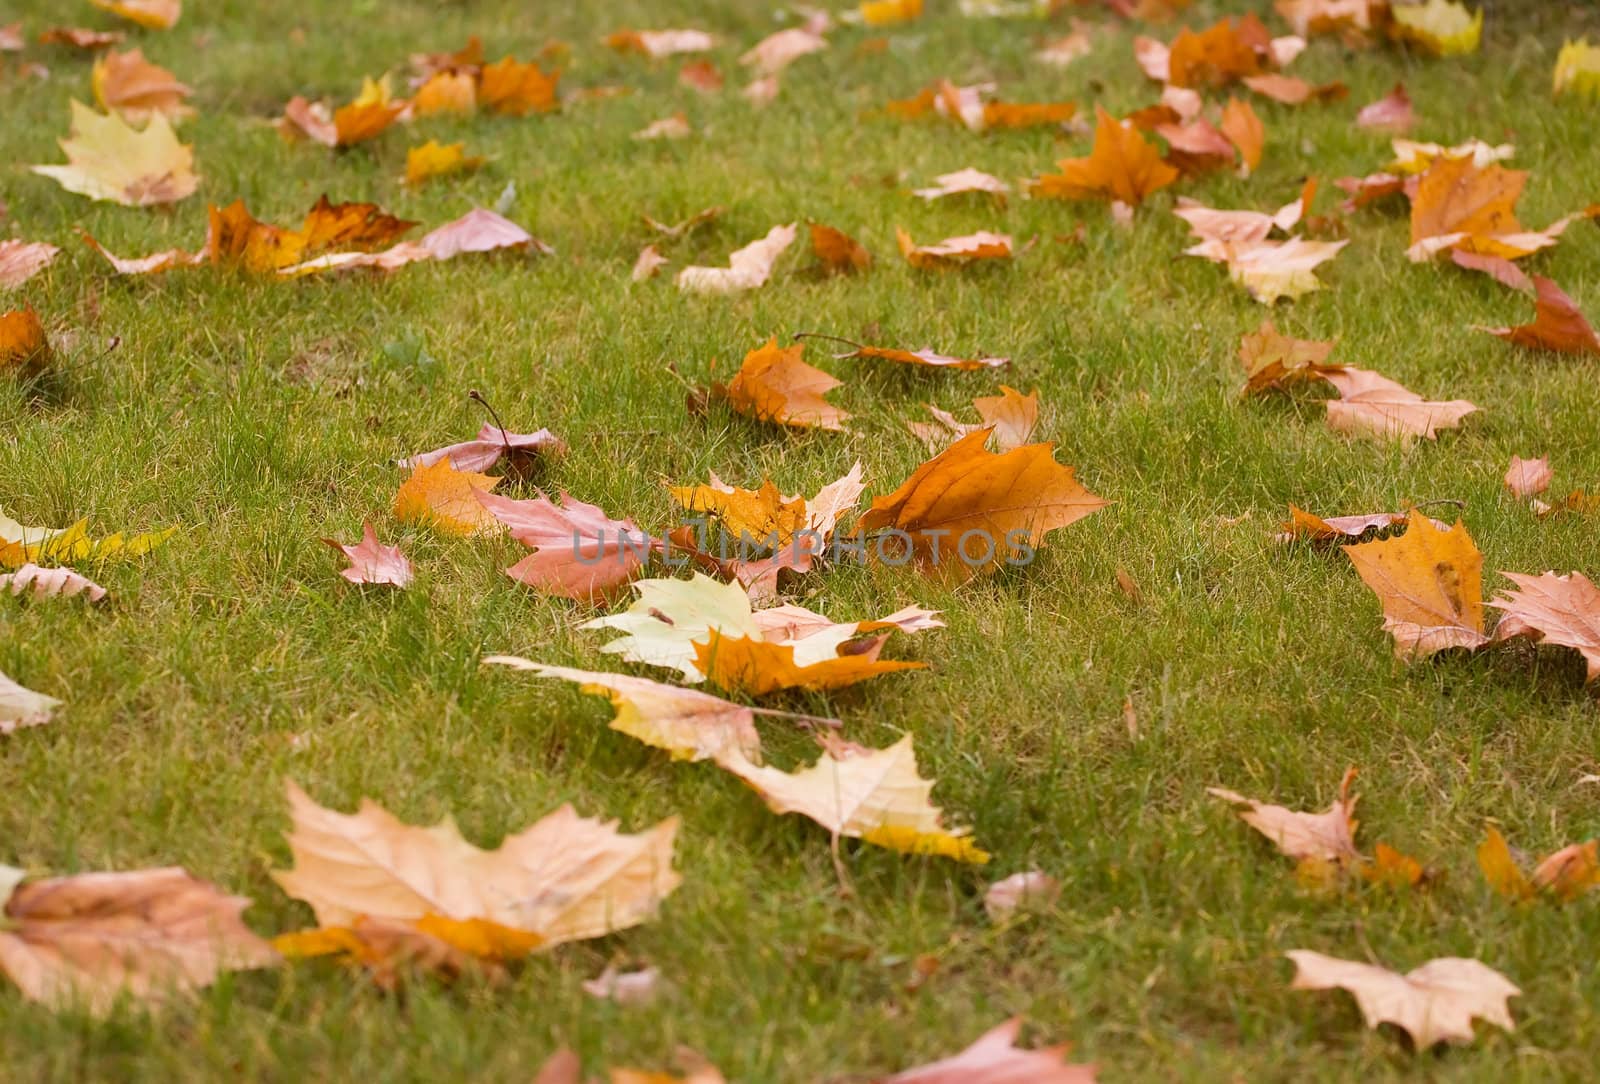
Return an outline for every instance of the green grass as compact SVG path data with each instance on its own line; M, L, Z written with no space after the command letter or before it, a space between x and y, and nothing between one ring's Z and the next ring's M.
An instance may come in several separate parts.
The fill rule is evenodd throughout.
M0 860L42 873L176 864L256 900L247 919L265 934L311 921L267 876L288 864L285 777L339 809L370 796L414 823L452 813L485 846L565 801L634 829L679 812L682 885L651 925L530 960L507 986L415 984L399 999L328 963L231 976L189 1006L98 1021L43 1010L0 987L0 1078L19 1080L524 1081L558 1043L577 1046L588 1063L665 1066L676 1043L700 1048L739 1082L864 1079L952 1052L1014 1012L1115 1080L1583 1080L1600 1054L1600 907L1511 909L1484 886L1471 857L1487 817L1537 853L1598 833L1596 703L1571 652L1519 650L1408 667L1393 661L1375 601L1341 554L1275 547L1267 538L1289 502L1330 515L1455 498L1491 570L1600 572L1594 518L1535 519L1499 487L1509 456L1551 454L1559 490L1600 485L1595 362L1514 351L1466 326L1522 322L1530 303L1480 276L1407 263L1404 219L1371 210L1350 219L1351 246L1321 273L1328 289L1274 312L1279 324L1422 392L1481 405L1461 430L1406 448L1333 434L1309 397L1240 403L1235 346L1264 313L1214 265L1180 257L1185 231L1164 192L1123 231L1097 205L920 203L907 190L967 164L1013 179L1085 150L1085 139L1042 131L974 136L949 125L892 123L868 112L939 77L998 80L1006 99L1100 101L1119 113L1153 101L1122 28L1107 26L1092 55L1062 73L1031 61L1038 23L964 21L943 1L880 56L858 55L859 29L794 67L767 111L677 87L675 65L610 54L596 38L620 26L699 25L723 35L722 68L775 24L766 3L256 2L194 2L177 30L135 40L194 87L200 195L169 211L90 204L24 168L57 160L70 97L89 98L87 62L54 53L49 82L5 80L0 185L14 234L64 246L57 265L22 290L62 348L48 387L0 386L0 508L25 522L180 531L147 559L89 570L114 593L112 606L0 604L0 671L68 703L53 724L0 740ZM841 620L875 616L913 601L944 610L949 627L890 648L931 668L791 705L840 715L853 739L877 746L911 730L938 801L996 855L984 869L846 844L855 898L839 897L824 831L768 812L753 794L710 765L680 765L606 728L605 702L477 663L487 651L604 668L585 610L514 587L502 574L519 545L442 538L389 520L398 456L461 439L482 421L465 392L479 388L514 430L552 426L573 448L541 481L659 530L673 515L663 485L721 477L806 493L863 459L872 493L887 493L924 457L902 420L995 390L993 374L925 374L808 356L848 381L832 398L857 415L849 434L785 434L726 413L690 417L678 376L699 384L767 337L804 330L1014 358L1004 382L1042 392L1042 435L1112 507L1055 535L1034 566L953 589L892 569L842 569L804 581L798 600ZM1255 178L1214 175L1180 190L1214 206L1276 208L1310 171L1325 179L1380 167L1387 143L1350 125L1354 109L1404 78L1431 140L1512 139L1532 177L1521 211L1534 226L1600 198L1593 102L1549 102L1548 80L1563 17L1499 8L1480 54L1442 62L1318 41L1293 70L1351 84L1348 103L1295 109L1259 103L1271 141ZM121 281L72 236L79 225L124 256L200 242L207 204L243 198L260 218L293 223L323 191L435 225L494 198L514 180L513 216L559 251L543 261L464 259L392 275L280 283L200 271ZM525 58L555 37L574 46L565 85L629 84L636 94L542 118L423 122L344 155L284 145L265 123L293 93L343 97L414 51L456 48L469 33ZM1300 947L1407 968L1437 955L1475 955L1521 984L1515 1035L1485 1030L1474 1047L1416 1056L1392 1032L1368 1032L1345 994L1290 994L1284 950ZM1347 764L1360 765L1362 840L1384 840L1449 871L1430 892L1316 895L1203 788L1214 783L1300 808L1323 807ZM879 257L865 277L820 279L797 244L765 289L704 300L626 278L650 214L670 222L714 203L728 210L673 255L711 264L777 222L816 219L852 232ZM989 227L1039 242L1011 265L951 274L915 273L893 251L896 223L924 241ZM321 536L356 537L366 516L410 552L420 576L405 593L348 590ZM996 930L980 907L989 880L1037 865L1066 886L1050 913ZM1600 315L1600 232L1584 223L1531 264ZM492 161L480 175L411 191L397 184L407 144L458 137ZM656 964L671 992L648 1009L617 1009L578 990L609 961ZM640 145L628 134L679 108L697 128L691 141ZM29 33L66 17L53 0L20 0ZM927 953L942 966L914 993L912 960ZM1137 709L1142 736L1129 740L1123 698ZM1118 568L1138 581L1142 602L1118 589Z

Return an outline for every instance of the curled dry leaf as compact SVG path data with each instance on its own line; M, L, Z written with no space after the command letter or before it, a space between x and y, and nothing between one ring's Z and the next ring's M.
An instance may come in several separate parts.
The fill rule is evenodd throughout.
M834 340L854 347L852 351L834 355L836 360L886 360L903 364L933 368L946 368L967 371L991 368L999 368L1009 364L1009 358L987 357L968 359L938 354L927 348L915 351L858 344L850 340L813 333L798 333L795 338L817 338Z
M896 227L897 240L901 253L912 266L919 269L944 269L968 264L976 261L1010 259L1013 253L1013 242L1010 235L981 231L974 234L948 238L935 244L920 246L900 227Z
M799 428L813 427L841 431L849 414L827 402L823 397L843 382L802 361L803 345L779 348L775 335L765 345L747 353L739 370L726 386L714 385L713 390L738 412L758 420Z
M993 446L996 451L1005 452L1026 445L1038 422L1039 404L1037 389L1024 396L1009 386L1001 385L1001 395L973 398L973 404L982 420L977 424L960 422L953 415L929 404L926 409L936 418L936 423L907 422L910 431L925 443L931 452L938 452L955 440L982 429L991 430Z
M182 0L91 0L95 7L121 17L147 29L163 30L172 28L180 19L182 12Z
M1052 906L1059 897L1061 890L1060 882L1037 869L1013 874L990 885L985 892L983 900L985 910L990 920L997 923L1005 921L1018 911Z
M1043 175L1034 182L1033 194L1040 197L1076 200L1096 198L1118 201L1136 207L1150 194L1173 183L1180 176L1177 169L1163 161L1156 147L1128 122L1118 120L1098 105L1093 150L1088 157L1058 161L1060 173Z
M683 292L716 294L739 292L757 288L766 282L776 261L795 239L796 227L792 224L773 226L765 236L731 253L728 268L693 266L682 268L674 280Z
M148 206L176 202L193 194L200 180L193 171L193 147L180 143L166 117L156 113L142 130L133 128L116 113L100 115L74 99L70 135L59 143L69 162L63 166L30 166L33 172L50 177L67 190L95 200L114 202L129 206Z
M1457 248L1450 250L1450 258L1455 265L1464 269L1481 272L1488 275L1497 281L1513 289L1530 293L1535 291L1534 281L1516 265L1504 257L1474 253Z
M1369 533L1403 525L1408 522L1408 514L1387 512L1363 515L1353 515L1323 518L1304 511L1290 503L1290 519L1282 524L1283 532L1274 537L1276 541L1285 542L1300 540L1316 543L1331 542L1340 543L1365 536ZM1441 531L1445 526L1434 521Z
M1474 1018L1481 1018L1508 1031L1516 1029L1507 1005L1507 999L1522 992L1498 972L1476 960L1452 957L1435 959L1403 975L1378 966L1335 958L1307 950L1293 950L1286 954L1298 969L1291 990L1345 989L1355 997L1369 1029L1384 1023L1395 1024L1409 1035L1419 1053L1443 1041L1472 1042Z
M1486 837L1476 850L1478 864L1491 888L1504 898L1517 902L1529 901L1542 895L1561 903L1571 902L1600 885L1600 844L1595 840L1563 847L1537 863L1531 875L1524 873L1506 840L1496 828L1491 825L1486 827Z
M642 129L633 133L631 139L642 141L687 139L693 132L685 114L680 111L669 116L655 120Z
M833 227L817 223L811 223L810 230L813 252L829 271L844 272L864 270L871 264L872 258L870 253L852 237Z
M239 917L252 901L231 895L177 867L122 872L90 873L25 882L16 888L5 903L0 928L0 966L27 998L59 1009L81 1007L96 1015L107 1015L122 997L151 1004L210 985L222 971L270 967L279 959L270 946L246 927Z
M1495 631L1496 642L1522 636L1546 644L1569 647L1578 651L1587 663L1587 681L1600 680L1600 589L1582 573L1563 575L1547 572L1538 577L1507 572L1502 572L1516 587L1491 600L1489 605L1504 612Z
M913 195L928 201L966 193L977 193L990 195L1003 205L1010 188L1006 183L991 175L969 167L957 171L936 176L934 187L914 190Z
M567 445L548 429L543 428L533 433L513 433L486 421L473 440L450 445L397 461L397 465L406 468L429 466L447 458L458 471L481 471L489 469L505 458L514 463L525 462L541 456L557 457L566 453Z
M776 75L799 58L826 48L828 43L822 36L803 27L793 27L777 31L763 39L739 58L740 64L751 68L759 76Z
M641 282L654 277L658 274L661 267L667 264L669 260L659 252L654 244L643 247L640 252L630 273L630 277L633 282Z
M1535 496L1547 490L1553 478L1553 473L1547 456L1529 460L1513 455L1504 477L1504 483L1509 492L1517 498Z
M1600 356L1600 338L1573 300L1553 280L1535 275L1532 280L1536 295L1535 317L1532 323L1510 327L1478 329L1519 346L1556 352Z
M363 538L359 543L347 545L334 539L323 539L325 543L344 554L350 560L350 567L341 570L340 575L352 584L390 585L403 588L409 585L413 578L412 565L397 546L384 546L379 543L371 523L367 520L363 526Z
M1279 333L1271 319L1267 317L1257 331L1242 337L1238 355L1248 375L1241 395L1246 396L1294 382L1319 377L1334 347L1334 342L1298 339Z
M1414 510L1410 515L1406 531L1397 537L1346 547L1344 551L1367 586L1378 596L1384 617L1384 629L1394 637L1396 656L1409 661L1451 648L1477 649L1485 644L1482 590L1482 555L1460 521L1447 531Z
M136 48L126 53L107 52L95 61L90 84L98 104L108 111L117 113L130 123L141 124L158 113L171 120L178 120L195 114L183 101L193 92L171 72L146 60L141 50Z
M474 497L489 520L506 526L513 538L534 551L504 572L507 576L542 592L579 601L597 602L607 598L636 577L653 544L630 520L611 519L600 507L576 500L563 490L559 507L542 493L534 500L516 500L479 490Z
M496 522L494 516L478 499L478 494L490 492L501 479L472 471L458 471L446 457L431 464L417 466L397 491L393 504L393 513L398 521L427 525L444 534L462 536L488 534Z
M653 231L661 236L663 242L676 240L688 235L707 223L712 222L722 214L724 209L720 206L710 206L699 211L680 222L670 225L661 222L647 214L642 216L644 223Z
M618 832L615 823L583 818L565 804L487 852L465 841L449 816L431 828L407 825L372 801L364 800L356 813L348 816L320 806L291 781L286 783L293 829L288 839L295 867L272 875L287 894L310 904L322 929L346 927L360 918L411 924L439 918L426 932L454 934L463 948L470 944L471 923L488 923L476 932L493 934L493 926L532 937L506 940L540 948L604 935L646 922L682 880L672 867L676 816L634 836ZM467 924L467 929L451 931L448 923Z
M933 783L919 776L910 733L889 748L873 750L837 741L829 743L816 765L791 773L756 765L736 754L726 754L718 763L756 790L776 814L798 813L811 819L838 837L855 838L904 853L943 856L982 865L990 856L972 843L966 830L945 827L941 811L929 801Z
M1390 94L1365 106L1358 112L1355 123L1358 128L1404 135L1415 125L1416 119L1413 104L1402 83L1397 83Z
M1284 855L1300 863L1313 862L1345 867L1361 858L1353 841L1358 822L1352 818L1358 798L1350 792L1357 770L1350 767L1341 780L1338 799L1323 813L1305 813L1247 798L1229 789L1217 787L1208 788L1207 793L1231 803L1244 822L1268 838Z
M1435 56L1448 56L1472 53L1478 49L1483 23L1483 11L1470 12L1459 0L1428 0L1419 4L1393 4L1390 9L1392 35L1399 40L1410 43Z
M45 568L26 562L11 573L0 575L0 590L8 591L15 597L31 596L36 598L69 597L86 594L88 602L95 603L107 598L108 591L88 578L66 567Z
M1069 1044L1033 1049L1016 1046L1022 1023L1021 1017L1014 1017L987 1032L959 1054L919 1067L906 1070L884 1079L880 1084L1097 1084L1096 1066L1066 1063Z
M55 710L62 702L54 698L29 690L0 672L0 735L10 734L20 729L42 725L49 722Z
M1167 161L1187 176L1195 176L1232 165L1236 154L1234 144L1226 135L1202 118L1183 124L1158 124L1154 131L1168 142Z
M754 709L693 690L630 676L545 665L515 656L494 655L483 658L485 665L501 665L532 672L540 676L576 682L584 693L607 696L616 710L610 728L668 752L674 760L696 761L719 758L732 749L754 762L760 762L761 744L754 726Z
M913 559L922 567L967 577L997 568L1001 562L1025 561L1049 533L1089 515L1110 503L1086 490L1076 479L1074 469L1055 462L1052 443L1026 445L995 456L984 448L991 431L984 429L967 435L921 466L893 493L876 498L859 523L861 532L892 528L910 549L900 560Z

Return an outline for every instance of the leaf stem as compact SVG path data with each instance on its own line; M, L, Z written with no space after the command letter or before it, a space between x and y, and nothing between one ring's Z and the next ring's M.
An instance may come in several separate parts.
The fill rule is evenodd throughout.
M468 398L478 403L488 412L495 424L500 435L505 455L508 461L513 457L513 452L509 444L507 433L500 418L494 408L480 392L475 389L469 389Z

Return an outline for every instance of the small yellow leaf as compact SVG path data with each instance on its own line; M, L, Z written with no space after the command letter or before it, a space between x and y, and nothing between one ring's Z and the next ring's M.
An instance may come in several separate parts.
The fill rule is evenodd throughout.
M477 498L477 494L491 492L501 478L476 472L457 471L447 457L429 465L417 467L396 492L392 513L402 522L425 523L444 534L467 536L490 533L498 523L495 517Z

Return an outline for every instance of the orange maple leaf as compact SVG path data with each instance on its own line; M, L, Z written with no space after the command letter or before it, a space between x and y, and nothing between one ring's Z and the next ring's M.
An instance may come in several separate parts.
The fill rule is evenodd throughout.
M1038 196L1073 200L1099 198L1115 200L1136 207L1150 194L1173 183L1179 176L1179 171L1162 160L1158 150L1136 128L1115 118L1102 107L1097 106L1097 122L1093 149L1088 157L1059 161L1060 173L1041 176L1035 183L1034 192Z

